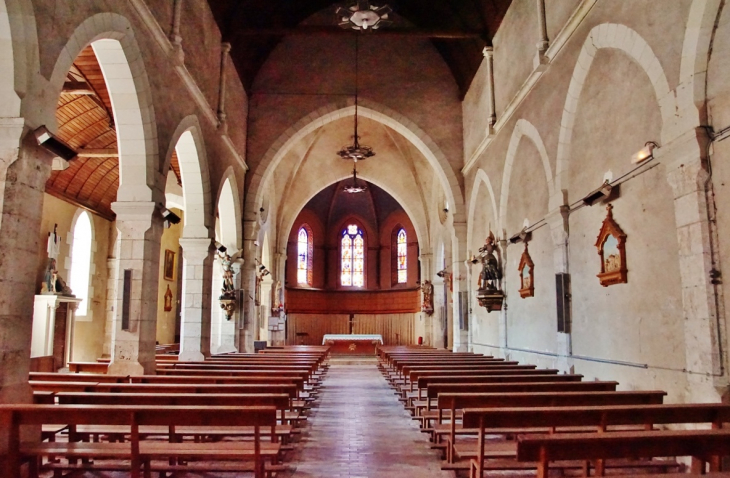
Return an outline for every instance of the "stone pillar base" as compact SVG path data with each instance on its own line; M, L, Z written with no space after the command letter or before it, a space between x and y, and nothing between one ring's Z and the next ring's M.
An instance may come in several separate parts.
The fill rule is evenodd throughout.
M107 374L112 375L125 375L138 376L148 374L154 374L155 372L154 368L150 371L145 369L145 367L140 363L136 361L117 360L111 362L108 368Z
M185 352L181 352L178 357L178 361L185 362L202 362L205 360L205 356L201 352L197 351L189 351Z

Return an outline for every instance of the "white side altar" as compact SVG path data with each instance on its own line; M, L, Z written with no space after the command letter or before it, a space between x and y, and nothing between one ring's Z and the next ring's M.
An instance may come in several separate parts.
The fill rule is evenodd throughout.
M54 356L62 363L55 363L55 368L61 368L74 359L72 355L75 318L75 312L82 299L78 298L51 294L45 295L35 295L33 322L32 327L31 357ZM67 304L67 310L65 327L63 331L63 351L54 350L57 311L62 304Z

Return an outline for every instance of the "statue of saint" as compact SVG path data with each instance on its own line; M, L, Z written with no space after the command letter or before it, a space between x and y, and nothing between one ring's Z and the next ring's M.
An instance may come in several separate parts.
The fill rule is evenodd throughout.
M425 280L421 288L423 296L422 297L422 311L430 315L434 312L433 304L433 295L434 289L433 285L430 280Z
M482 269L479 276L478 290L498 290L497 284L502 278L502 272L498 261L494 254L495 244L495 237L491 231L484 245L479 249L479 255L471 259L473 263L482 262Z
M218 256L220 260L223 271L223 282L221 290L223 294L226 294L234 291L233 275L232 262L231 256L226 252L219 252Z

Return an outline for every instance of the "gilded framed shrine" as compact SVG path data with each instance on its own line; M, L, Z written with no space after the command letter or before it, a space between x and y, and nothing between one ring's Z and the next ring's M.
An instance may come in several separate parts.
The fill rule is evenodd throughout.
M534 264L529 253L527 243L525 243L525 247L519 263L518 270L520 274L520 286L519 293L522 298L533 297L534 295Z
M608 214L604 220L596 242L596 246L601 260L601 265L600 272L597 276L602 286L606 287L613 284L627 283L627 265L625 247L625 243L627 236L615 221L612 212L613 207L610 203L607 207Z

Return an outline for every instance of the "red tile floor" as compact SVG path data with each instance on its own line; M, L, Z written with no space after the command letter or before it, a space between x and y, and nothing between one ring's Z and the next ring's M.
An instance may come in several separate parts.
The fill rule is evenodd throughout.
M412 420L377 369L375 363L364 365L338 365L334 360L323 385L318 408L313 409L300 442L290 461L297 468L284 476L296 478L315 477L365 477L369 478L404 477L410 478L431 477L454 477L453 473L440 471L440 462L435 451L430 449L427 435L420 433L417 423Z

